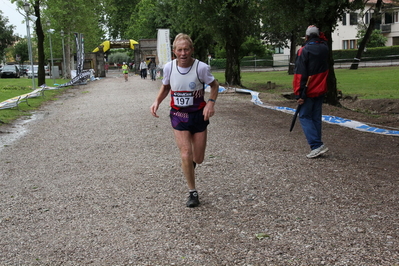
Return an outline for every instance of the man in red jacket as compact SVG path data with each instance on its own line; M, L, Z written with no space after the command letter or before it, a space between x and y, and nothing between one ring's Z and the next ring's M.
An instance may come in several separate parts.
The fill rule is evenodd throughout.
M298 50L295 65L295 72L293 82L294 93L298 104L302 106L299 112L299 118L303 131L312 151L306 156L309 158L315 158L328 151L328 148L322 143L322 107L324 96L327 91L327 78L329 69L328 64L328 45L324 36L315 25L310 25L306 31L306 43Z

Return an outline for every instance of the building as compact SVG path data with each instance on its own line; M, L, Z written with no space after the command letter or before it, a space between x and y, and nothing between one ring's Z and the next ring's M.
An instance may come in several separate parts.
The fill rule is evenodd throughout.
M338 22L338 25L333 33L333 43L332 50L349 49L357 49L358 41L356 37L360 25L369 25L370 19L374 10L369 9L375 6L377 0L370 0L365 4L365 9L350 13L346 13L341 21ZM375 29L380 29L385 37L387 37L387 41L386 46L399 45L399 3L394 4L393 1L387 0L383 0L383 5L381 11L381 18L375 22Z

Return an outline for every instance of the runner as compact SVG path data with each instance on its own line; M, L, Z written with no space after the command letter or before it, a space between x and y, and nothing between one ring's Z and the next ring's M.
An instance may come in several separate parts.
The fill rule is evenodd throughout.
M170 92L171 98L171 109L170 113L171 123L174 130L175 139L180 152L182 164L182 169L188 185L189 192L189 196L186 207L196 207L200 204L197 190L195 184L195 165L203 162L205 153L207 137L207 126L209 123L209 118L214 115L215 111L214 107L218 93L219 84L211 73L208 65L198 60L191 57L194 50L193 43L191 39L188 35L180 33L176 37L173 44L173 51L177 59L167 63L164 68L164 76L158 96L150 108L152 115L158 117L156 113L161 103L167 96ZM204 99L204 84L209 84L211 88L210 97L207 102Z
M123 62L122 68L122 72L124 76L125 80L126 83L128 80L128 74L129 72L128 65L126 65L126 62Z

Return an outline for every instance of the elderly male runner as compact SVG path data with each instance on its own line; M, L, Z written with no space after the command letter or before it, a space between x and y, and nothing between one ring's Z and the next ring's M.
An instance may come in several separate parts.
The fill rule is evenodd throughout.
M170 117L177 145L180 151L182 167L189 189L189 197L186 203L187 207L196 207L200 204L198 194L195 184L195 165L203 162L206 147L207 135L207 126L209 123L209 118L214 115L215 111L214 107L218 92L219 84L211 73L208 65L198 60L191 57L194 50L193 43L191 39L188 35L180 33L175 38L173 45L173 51L176 56L176 59L165 64L163 71L164 75L159 93L156 99L150 108L152 115L158 117L156 113L161 103L170 92L171 98L171 104ZM211 89L210 96L207 102L204 99L204 87L205 83L209 85Z

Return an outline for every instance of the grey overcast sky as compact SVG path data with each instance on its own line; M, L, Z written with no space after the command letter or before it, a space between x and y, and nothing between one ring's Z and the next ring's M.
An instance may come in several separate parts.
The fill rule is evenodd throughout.
M9 21L7 25L11 25L15 26L14 31L14 33L20 36L25 37L27 34L26 28L26 24L24 22L24 16L20 14L17 10L16 5L10 2L12 1L8 0L0 0L0 9L2 12L4 17L7 17ZM32 31L32 26L31 29Z

